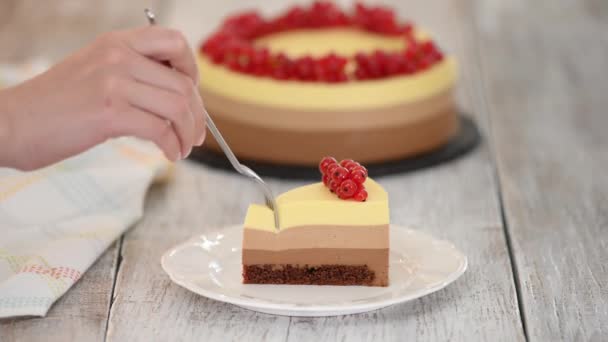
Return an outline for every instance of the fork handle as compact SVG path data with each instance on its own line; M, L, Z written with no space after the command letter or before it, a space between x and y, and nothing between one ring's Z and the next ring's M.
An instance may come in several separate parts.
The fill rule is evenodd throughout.
M279 222L278 209L273 195L270 190L259 176L249 168L241 164L228 145L214 123L208 112L204 109L207 122L207 126L231 164L235 170L241 174L252 178L262 187L267 206L272 208L275 222L275 227L279 230Z
M224 153L235 170L242 174L248 176L241 169L241 165L237 158L227 144L221 133L220 133L211 117L208 112L204 110L206 118L207 126L211 133L218 143L220 147Z

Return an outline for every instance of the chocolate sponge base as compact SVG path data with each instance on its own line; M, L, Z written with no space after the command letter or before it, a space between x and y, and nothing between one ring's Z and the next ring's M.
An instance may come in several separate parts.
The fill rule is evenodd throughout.
M336 285L340 286L355 285L373 286L375 277L375 273L365 265L317 265L313 266L303 265L279 265L264 264L260 265L243 265L243 282L246 284L277 284L310 285Z

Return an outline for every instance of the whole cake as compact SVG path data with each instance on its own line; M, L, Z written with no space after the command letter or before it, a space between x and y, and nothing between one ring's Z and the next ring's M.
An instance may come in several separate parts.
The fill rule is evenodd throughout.
M267 207L254 204L249 207L244 225L242 256L243 270L243 282L250 284L287 284L388 286L389 242L389 211L387 194L381 186L367 177L366 169L352 160L343 160L339 165L333 158L325 157L320 165L323 176L323 182L297 188L280 195L277 199L280 221L280 230L275 229L273 212Z
M389 9L358 4L352 13L343 11L331 2L316 2L307 8L293 7L277 18L266 19L254 12L241 13L227 18L219 29L202 43L198 59L201 74L200 89L206 106L235 153L241 158L290 165L314 165L322 156L330 154L340 158L353 158L365 163L393 160L425 153L445 144L459 129L452 91L456 73L454 59L445 56L427 34L409 23L400 23ZM218 151L217 144L210 136L205 147Z

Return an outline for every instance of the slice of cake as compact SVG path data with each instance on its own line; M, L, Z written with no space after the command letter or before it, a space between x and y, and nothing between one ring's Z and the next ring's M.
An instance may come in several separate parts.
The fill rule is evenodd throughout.
M366 169L351 161L344 161L340 165L326 157L321 165L324 181L294 189L279 196L277 202L280 219L280 230L276 230L272 211L268 207L253 204L249 207L244 225L242 262L244 284L288 284L388 286L389 224L388 195L380 185L367 177Z

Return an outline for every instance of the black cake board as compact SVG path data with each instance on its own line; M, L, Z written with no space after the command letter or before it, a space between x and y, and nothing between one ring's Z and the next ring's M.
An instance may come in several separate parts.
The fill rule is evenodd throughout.
M437 149L421 155L403 159L365 165L370 175L375 178L383 176L409 172L430 167L453 160L473 150L481 141L481 135L475 122L469 117L465 115L460 115L460 131L449 142ZM285 165L241 159L241 163L247 165L262 177L285 179L312 180L320 180L320 175L317 167ZM190 159L213 168L225 170L229 172L236 172L224 155L203 148L199 148L191 154Z

